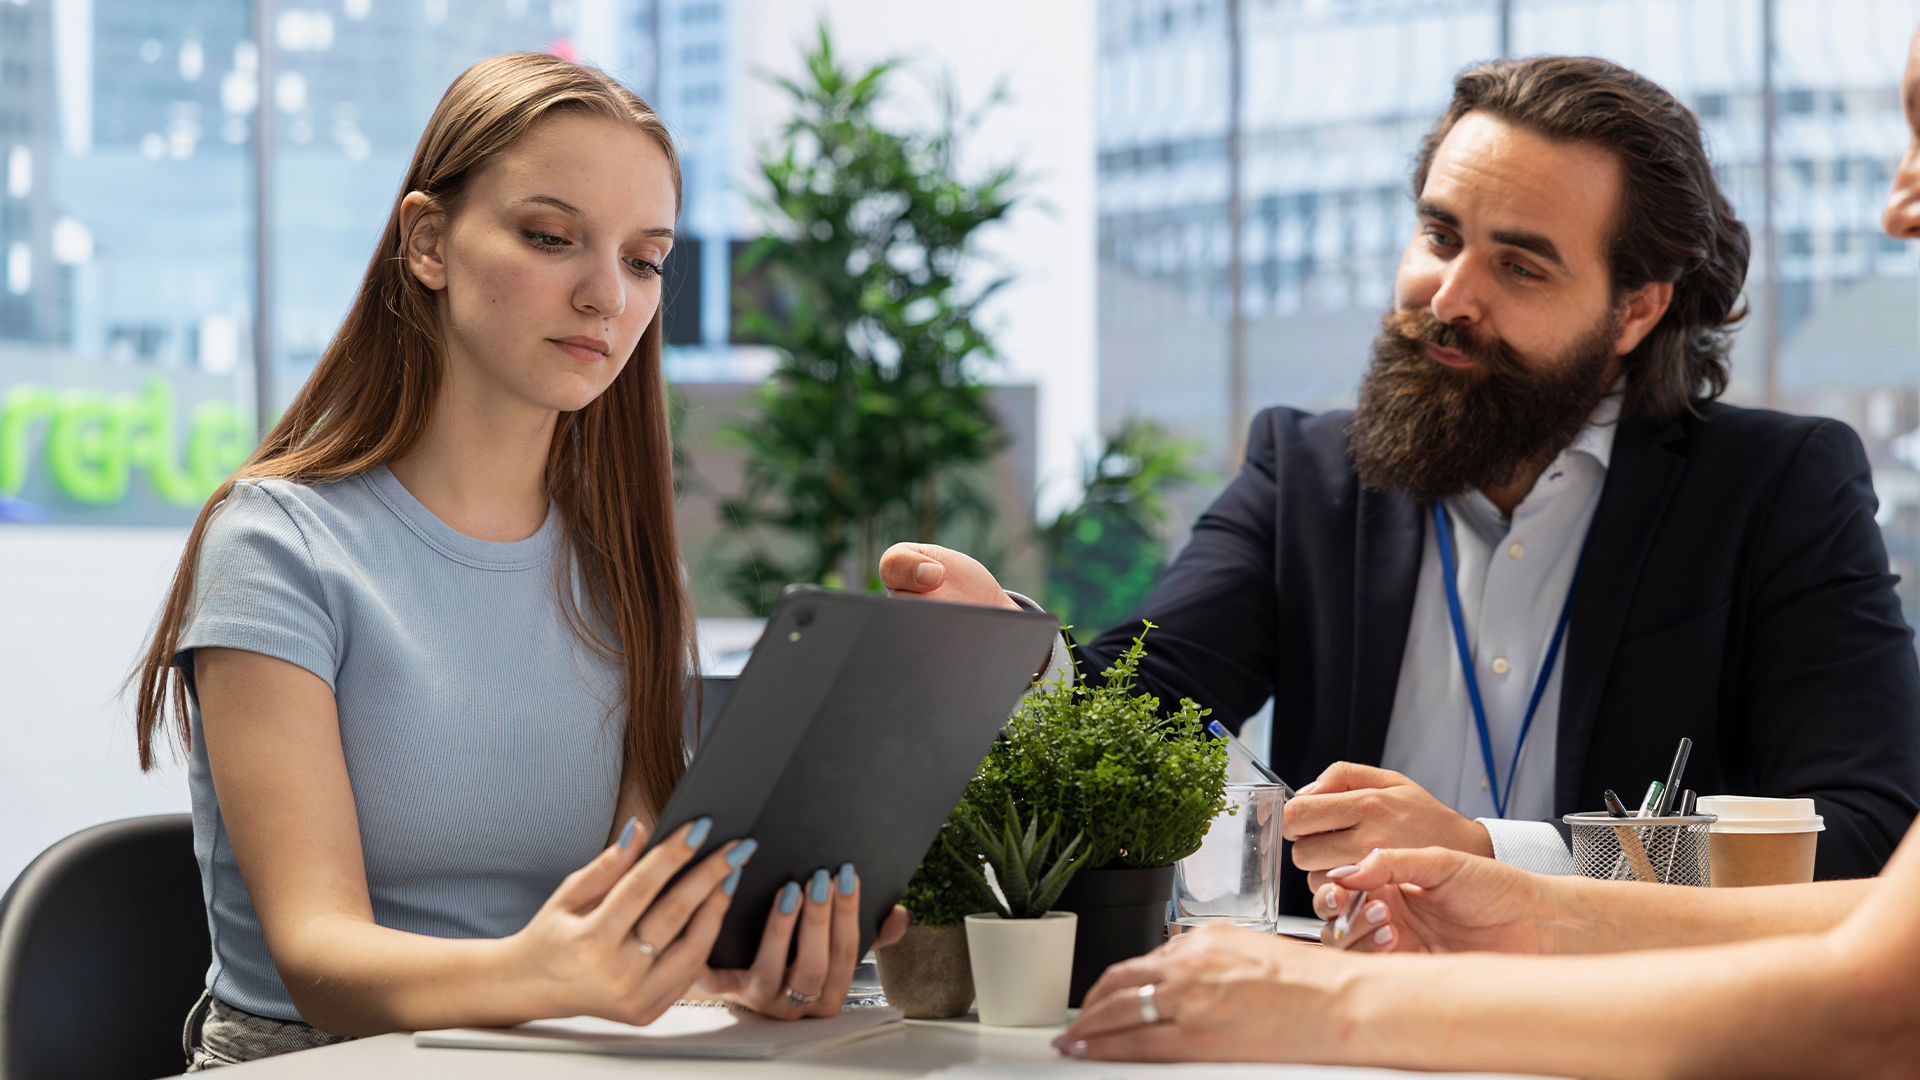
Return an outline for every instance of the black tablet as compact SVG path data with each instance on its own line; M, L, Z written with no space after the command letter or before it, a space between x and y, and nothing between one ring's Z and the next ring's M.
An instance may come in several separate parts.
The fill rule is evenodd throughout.
M861 952L865 951L1020 698L1048 657L1058 624L1051 615L876 595L792 589L780 602L712 726L660 816L655 842L690 820L708 815L715 823L702 855L730 839L752 836L761 845L744 872L709 961L716 968L750 967L777 892L790 880L805 885L814 871L853 862L861 877Z

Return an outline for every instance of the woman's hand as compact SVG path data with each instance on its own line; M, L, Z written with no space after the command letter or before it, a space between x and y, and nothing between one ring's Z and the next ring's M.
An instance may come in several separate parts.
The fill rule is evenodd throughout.
M804 885L791 881L776 895L753 965L747 970L703 969L698 985L702 991L777 1019L838 1015L859 961L859 879L851 862L832 874L825 869L816 870ZM904 909L896 906L878 935L875 945L891 944L903 935L911 918ZM797 925L799 936L798 948L790 948Z
M1365 891L1368 897L1352 918L1348 935L1335 942L1331 924L1322 930L1322 942L1331 947L1355 951L1445 952L1488 951L1527 953L1553 951L1546 940L1560 921L1550 880L1500 862L1441 847L1414 849L1376 849L1359 863L1327 871L1331 881L1314 893L1314 912L1324 919L1334 919L1346 908L1353 891Z
M1336 1014L1341 968L1354 966L1348 957L1314 946L1239 928L1208 926L1177 936L1153 953L1111 966L1087 993L1077 1021L1052 1044L1069 1056L1098 1059L1156 1061L1259 1061L1326 1062L1340 1057L1332 1040L1353 1027ZM1143 1007L1141 989L1151 985L1152 1015Z
M506 940L511 965L548 1004L539 1011L546 1016L591 1015L638 1025L649 1024L683 996L703 969L744 864L758 846L751 839L726 844L666 888L704 842L712 822L705 817L681 827L670 840L639 857L647 839L632 818L616 842L585 867L569 875L524 928Z

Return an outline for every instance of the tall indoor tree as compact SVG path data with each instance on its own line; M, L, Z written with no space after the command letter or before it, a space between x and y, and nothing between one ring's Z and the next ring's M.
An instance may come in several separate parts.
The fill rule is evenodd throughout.
M977 270L976 233L1009 213L1017 200L1018 171L1006 166L969 181L958 164L960 141L982 114L961 117L948 91L939 122L926 132L890 127L875 116L899 63L890 60L856 71L844 67L823 24L800 80L776 80L790 97L795 114L758 162L768 232L742 252L735 274L765 287L738 290L744 311L736 330L777 349L781 360L759 397L757 416L736 430L747 449L742 490L724 509L745 540L746 555L728 571L727 591L752 612L765 613L789 581L871 588L881 540L909 536L932 542L957 518L991 516L989 503L966 479L965 470L991 456L1005 441L976 368L997 354L976 318L980 305L1010 279Z

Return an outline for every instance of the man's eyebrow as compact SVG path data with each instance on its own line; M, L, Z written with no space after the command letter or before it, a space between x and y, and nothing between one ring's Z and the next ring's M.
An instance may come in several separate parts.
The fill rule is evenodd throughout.
M1524 230L1494 230L1490 235L1495 242L1528 251L1550 262L1563 271L1567 268L1554 243L1544 235Z
M1502 229L1491 232L1491 237L1495 242L1530 252L1550 262L1563 271L1568 269L1555 244L1544 235L1526 230ZM1453 228L1459 228L1459 219L1455 214L1430 201L1422 199L1416 205L1416 212L1419 216L1434 220Z
M536 194L515 201L519 203L536 203L551 206L573 216L584 217L583 211L556 197ZM641 230L640 235L647 237L671 239L675 238L675 231L670 227L657 227Z

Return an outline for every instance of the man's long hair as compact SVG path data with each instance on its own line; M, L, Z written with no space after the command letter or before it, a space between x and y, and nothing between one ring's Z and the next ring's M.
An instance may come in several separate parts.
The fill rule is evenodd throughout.
M1414 197L1419 199L1437 149L1456 123L1470 112L1481 112L1555 140L1594 146L1613 155L1623 168L1622 193L1607 245L1615 298L1655 281L1673 282L1673 297L1664 317L1622 364L1627 381L1623 413L1642 411L1656 420L1669 420L1690 409L1693 400L1717 398L1728 385L1729 328L1746 314L1740 299L1750 256L1750 236L1717 185L1695 116L1660 86L1617 64L1585 56L1490 61L1467 69L1456 78L1452 103L1420 146L1413 178Z
M472 179L547 116L565 113L611 119L651 137L666 152L678 206L681 188L677 153L664 123L644 102L604 73L545 54L520 52L478 62L454 81L426 126L355 301L305 386L234 478L280 478L308 485L334 482L401 459L417 445L426 428L443 372L443 335L435 295L406 268L401 203L410 191L425 193L435 210L453 214ZM683 588L675 534L669 425L662 365L662 316L657 312L620 373L594 402L559 417L548 453L545 482L565 529L568 558L560 559L558 589L562 609L582 643L623 671L624 774L657 813L684 770L683 681L693 662L691 608ZM147 652L132 675L140 764L150 770L169 727L178 746L189 743L185 681L173 665L187 618L201 545L211 516L233 488L231 479L212 495L195 523ZM583 583L588 611L575 601L574 582Z

